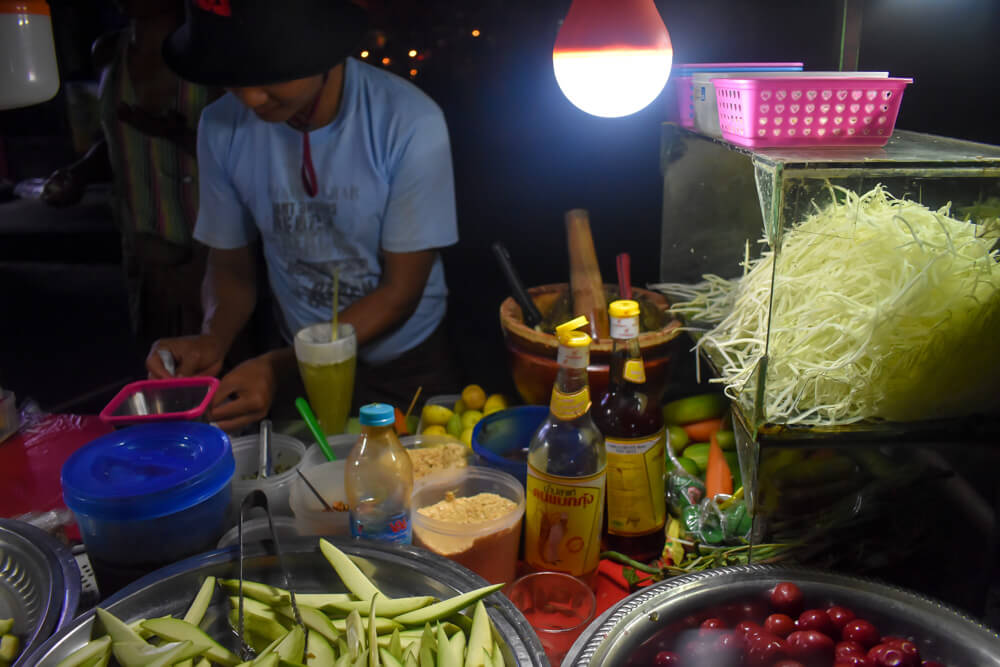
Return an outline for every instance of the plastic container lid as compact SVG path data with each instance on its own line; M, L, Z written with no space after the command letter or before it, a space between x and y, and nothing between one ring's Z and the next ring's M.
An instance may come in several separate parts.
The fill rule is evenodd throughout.
M228 435L214 426L193 422L174 422L134 426L100 437L72 454L63 466L61 478L65 503L73 512L96 519L115 520L134 520L161 517L190 508L213 496L229 484L234 473L235 464Z
M395 412L393 406L383 403L372 403L361 407L360 412L360 424L368 426L384 426L394 424L395 420Z

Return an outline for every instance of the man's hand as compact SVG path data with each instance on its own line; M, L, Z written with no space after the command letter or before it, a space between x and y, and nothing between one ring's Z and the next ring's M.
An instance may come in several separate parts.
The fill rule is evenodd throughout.
M146 360L146 367L152 379L171 378L158 352L165 349L175 360L176 376L182 377L203 376L216 376L221 370L226 351L225 347L218 337L210 334L158 340L154 343Z
M234 431L265 418L269 410L274 397L276 386L276 377L270 354L265 354L242 363L222 378L209 410L209 418L220 428L226 431Z
M53 206L69 206L77 203L83 198L85 191L85 184L79 174L71 168L62 168L52 173L44 183L40 198L45 202Z

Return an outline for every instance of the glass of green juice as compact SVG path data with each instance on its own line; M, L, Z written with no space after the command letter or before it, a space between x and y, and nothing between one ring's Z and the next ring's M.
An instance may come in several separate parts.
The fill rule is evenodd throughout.
M332 325L328 322L315 324L304 328L297 333L294 340L294 347L300 373L311 406L325 432L330 435L344 432L351 407L354 385L357 351L355 332L350 324L339 324L337 338L331 339Z

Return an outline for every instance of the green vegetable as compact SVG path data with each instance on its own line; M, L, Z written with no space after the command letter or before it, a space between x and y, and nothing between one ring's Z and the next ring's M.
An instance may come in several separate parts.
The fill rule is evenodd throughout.
M79 667L96 657L110 654L112 641L110 636L105 636L89 642L74 652L58 663L57 667Z
M710 443L697 443L689 445L684 449L683 456L693 461L698 466L698 475L703 475L707 467L708 458Z
M203 653L214 662L230 667L237 665L240 661L237 657L198 628L182 620L168 617L147 620L143 626L163 639L170 641L183 641L187 640L197 643L205 643L210 647Z
M5 635L11 633L13 626L14 622L14 618L8 618L4 619L0 619L0 636Z
M696 477L700 475L702 471L699 468L696 462L687 456L681 456L677 458L677 463L687 472L691 475ZM707 461L707 454L706 456L706 463Z
M10 634L4 634L0 639L0 661L4 661L11 663L15 660L20 648L20 642L17 636Z
M361 571L348 556L324 539L320 539L320 549L324 556L330 563L348 590L360 600L370 600L377 594L381 594L378 589Z
M733 477L733 489L739 489L742 485L742 476L737 452L733 451L724 451L723 455L726 460Z
M407 625L413 625L441 619L463 609L473 603L502 588L504 584L495 584L470 591L414 611L395 617L395 622Z
M716 433L716 439L721 449L727 451L734 450L736 446L734 432L730 430L721 430Z
M686 431L680 426L672 425L668 427L668 443L670 447L675 454L679 454L688 444L690 439Z
M717 393L709 393L689 397L667 403L663 409L664 419L666 423L673 425L680 425L721 417L729 407L729 401L724 395Z

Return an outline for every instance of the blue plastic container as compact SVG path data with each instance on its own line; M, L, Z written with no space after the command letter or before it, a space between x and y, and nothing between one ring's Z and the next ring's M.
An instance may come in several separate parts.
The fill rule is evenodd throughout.
M102 569L107 580L113 573L117 584L124 583L160 566L213 548L228 526L226 522L235 464L228 435L216 427L196 422L172 422L136 426L116 431L93 441L71 455L62 468L61 478L64 500L75 516L90 558L95 567L103 595L112 592L102 579Z
M526 484L527 468L527 450L532 437L549 413L549 406L532 406L517 407L493 413L481 419L474 428L472 438L472 447L478 458L480 464L500 469L518 478L522 484Z

